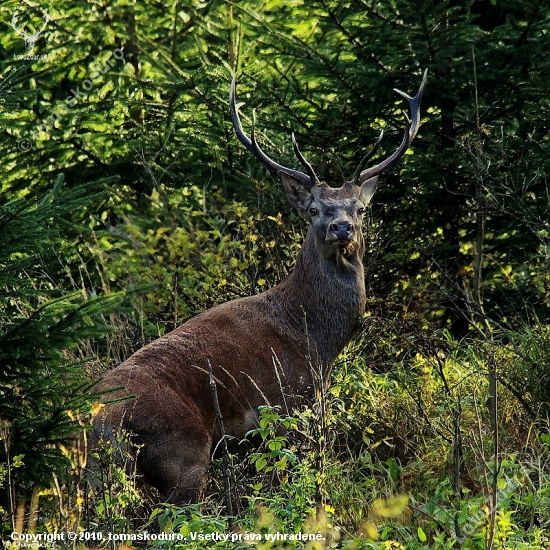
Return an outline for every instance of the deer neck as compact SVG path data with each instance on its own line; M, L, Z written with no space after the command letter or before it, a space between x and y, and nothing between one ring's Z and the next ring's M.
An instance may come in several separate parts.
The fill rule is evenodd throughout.
M298 256L294 270L285 281L275 288L292 323L307 338L306 342L311 354L324 368L329 369L333 362L352 337L356 329L358 320L364 313L366 299L362 258L364 251L364 241L361 235L354 250L347 254L336 253L329 258L325 258L317 248L314 232L310 227Z

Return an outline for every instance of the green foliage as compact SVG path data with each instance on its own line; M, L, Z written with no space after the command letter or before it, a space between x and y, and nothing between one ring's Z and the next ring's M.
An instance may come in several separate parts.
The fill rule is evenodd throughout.
M88 457L87 493L88 497L87 506L89 515L94 518L95 528L98 532L124 533L132 530L132 523L130 519L143 514L143 498L137 489L138 476L136 474L136 464L134 458L139 452L139 448L132 444L128 434L120 433L117 437L117 441L103 440L94 445Z
M307 518L311 516L315 508L316 484L319 472L315 470L312 451L298 453L297 442L292 443L287 434L307 436L307 422L304 424L304 415L300 418L280 415L279 407L266 407L261 408L260 413L259 428L251 431L248 436L262 437L262 444L259 450L250 454L250 461L258 472L263 472L263 479L252 484L253 496L249 499L252 507L263 506L270 511L271 515L278 520L282 532L296 533L301 531ZM276 492L269 489L276 485ZM296 433L292 434L292 430L300 430Z
M374 206L377 234L371 252L371 287L378 296L429 308L437 322L446 324L458 338L472 330L472 287L477 287L475 262L480 259L484 277L481 293L489 318L500 321L527 314L524 304L528 302L542 321L548 316L547 133L546 65L542 63L548 17L547 2L496 2L488 10L485 2L456 3L364 2L323 1L282 3L249 1L176 3L172 7L113 0L106 9L84 0L22 7L16 1L4 3L0 12L6 22L18 12L20 24L37 25L46 11L51 19L33 49L40 59L22 61L24 42L9 25L1 40L4 50L0 59L18 66L7 70L6 79L14 83L9 101L17 107L4 114L2 155L12 167L3 183L11 192L22 191L30 179L45 187L53 174L63 170L69 181L93 181L97 174L120 176L115 209L105 214L114 229L125 232L124 217L150 221L158 214L148 197L155 192L197 188L226 196L236 193L252 219L273 209L273 190L268 190L262 170L235 141L229 122L227 96L231 71L239 71L239 98L253 107L262 101L257 132L266 149L287 165L294 162L288 134L294 129L320 175L333 185L352 174L357 161L383 126L387 135L380 157L394 150L403 126L402 103L390 90L395 86L412 92L418 85L420 69L430 68L429 83L424 101L424 124L412 150L403 160L398 171L385 176ZM33 150L17 150L17 140L32 137ZM197 308L174 308L176 320ZM92 77L110 59L109 72ZM44 122L59 112L63 115L44 126ZM82 88L87 79L94 84L90 91ZM480 237L489 254L479 251ZM169 284L164 274L153 277Z
M496 544L511 548L545 548L550 520L547 495L550 480L547 470L550 458L547 435L538 436L540 417L522 419L522 404L502 387L499 392L499 431L498 464L494 459L495 441L486 400L488 394L487 375L497 362L502 381L508 381L518 362L522 363L530 352L531 339L514 335L512 346L508 332L500 334L505 343L457 343L447 336L424 332L417 327L396 346L393 340L384 338L368 342L380 353L394 353L394 363L391 372L377 374L361 365L361 358L352 347L335 373L335 382L331 391L337 422L335 430L347 437L338 439L338 468L329 469L330 502L336 511L335 520L354 532L359 526L379 542L364 548L385 548L383 543L393 538L410 548L423 548L423 536L428 540L430 548L487 548L490 534ZM412 500L406 517L389 521L373 519L366 511L373 508L364 495L409 493ZM544 422L540 427L543 434L548 428ZM408 354L402 353L406 341ZM418 537L419 544L412 543Z
M247 437L259 436L263 440L267 452L255 452L251 454L250 459L258 471L265 469L266 473L275 470L282 471L286 471L288 464L296 461L296 457L293 452L286 448L288 443L288 438L282 434L282 430L286 431L297 428L298 418L288 417L282 418L279 414L280 406L275 407L263 406L259 410L260 415L259 422L259 428L249 431ZM273 464L268 466L268 461Z
M74 419L90 410L86 392L90 385L78 353L78 345L85 340L103 336L106 331L100 315L121 301L117 294L104 298L92 297L80 290L67 293L57 289L47 268L54 266L61 243L68 244L77 240L75 223L78 213L101 196L97 191L91 192L91 186L78 186L70 190L64 189L61 175L51 191L44 195L30 194L25 198L9 201L1 200L0 223L2 238L0 245L0 361L0 422L2 446L0 452L3 470L8 472L10 483L2 497L2 506L13 499L15 485L20 498L37 486L47 487L56 473L63 471L67 463L60 446L73 438L78 427Z
M506 375L504 382L517 398L533 420L540 419L547 422L550 417L550 380L548 376L548 366L550 362L550 336L547 325L539 324L535 318L534 324L521 326L513 332L507 333L508 343L500 352L500 359L504 362Z

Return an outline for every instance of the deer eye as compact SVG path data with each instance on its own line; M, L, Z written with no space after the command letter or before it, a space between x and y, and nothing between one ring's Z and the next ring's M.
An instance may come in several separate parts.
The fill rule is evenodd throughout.
M366 211L366 208L362 207L358 209L358 213L359 215L363 215Z
M315 216L319 214L319 210L315 208L311 208L310 207L309 212L311 216Z

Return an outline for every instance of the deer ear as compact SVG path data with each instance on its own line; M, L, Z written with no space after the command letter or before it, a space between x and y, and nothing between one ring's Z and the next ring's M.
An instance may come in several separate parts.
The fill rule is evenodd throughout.
M311 194L306 185L305 185L293 176L281 170L280 169L277 173L281 181L286 198L289 204L298 211L301 216L305 216L307 212L307 209L312 199Z
M378 180L378 176L371 178L366 180L360 187L361 189L362 201L365 205L369 204L375 191L377 187Z

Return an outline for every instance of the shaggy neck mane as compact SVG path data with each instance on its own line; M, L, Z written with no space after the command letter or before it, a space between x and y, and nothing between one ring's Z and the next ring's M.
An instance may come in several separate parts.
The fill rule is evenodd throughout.
M294 270L288 278L270 291L278 299L295 330L300 330L305 335L307 326L307 345L314 360L327 370L354 334L358 319L364 314L366 300L362 257L364 250L364 240L361 235L354 250L343 255L339 250L328 260L322 258L319 252L315 250L315 237L311 225L300 250Z

